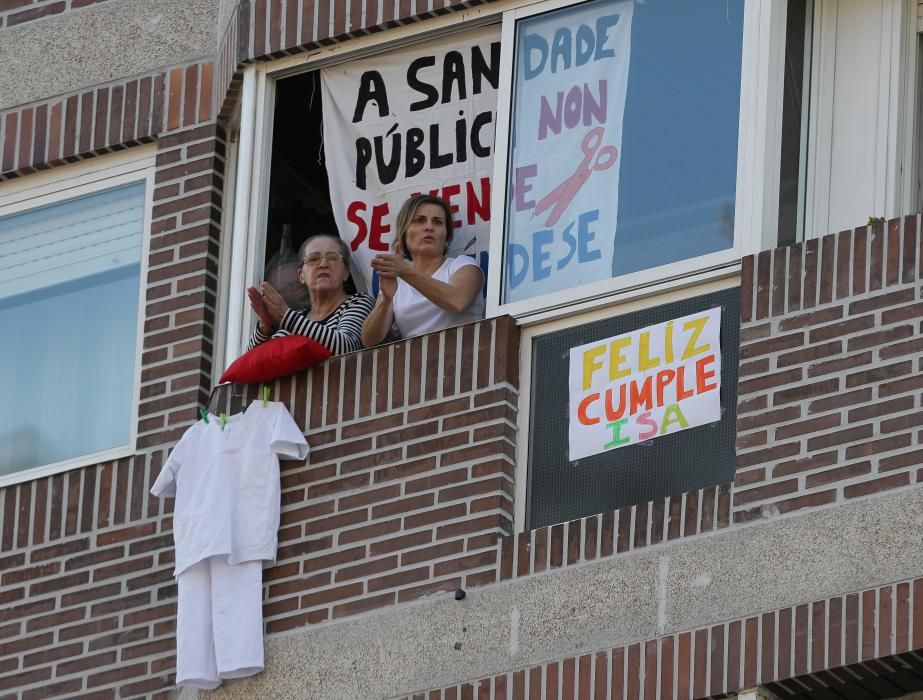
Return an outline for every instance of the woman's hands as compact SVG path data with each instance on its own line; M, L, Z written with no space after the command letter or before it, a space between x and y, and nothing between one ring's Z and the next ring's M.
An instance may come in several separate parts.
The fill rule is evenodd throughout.
M259 318L260 329L265 334L271 334L274 327L278 326L282 318L289 308L284 299L275 288L267 282L263 282L258 290L254 285L248 288L247 293L252 308Z
M372 267L379 272L379 286L380 294L372 311L364 322L362 332L362 342L365 347L371 347L382 341L387 334L394 320L392 302L397 289L397 277L405 271L413 269L412 265L398 253L399 242L395 241L388 253L381 253L375 256L371 262Z
M261 289L264 304L273 320L277 326L285 314L289 310L289 306L281 295L272 285L264 281L261 285Z
M379 288L386 299L390 301L396 292L397 286L397 278L403 276L414 269L412 264L399 253L399 244L396 240L388 253L379 253L371 260L371 266L379 272Z
M382 294L388 301L392 300L397 289L397 278L391 274L379 273L379 288Z

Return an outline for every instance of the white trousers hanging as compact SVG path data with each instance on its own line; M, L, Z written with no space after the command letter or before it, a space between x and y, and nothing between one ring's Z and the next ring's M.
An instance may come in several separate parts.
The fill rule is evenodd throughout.
M177 576L178 600L177 623L177 685L208 689L216 688L222 680L253 675L263 670L264 662L262 624L262 561L252 561L228 566L225 556L207 558L189 567Z

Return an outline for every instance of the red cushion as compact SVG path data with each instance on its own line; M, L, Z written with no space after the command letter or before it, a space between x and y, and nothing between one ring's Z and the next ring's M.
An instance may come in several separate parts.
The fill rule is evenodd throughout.
M268 340L247 352L232 363L221 376L219 383L232 382L239 384L248 384L268 381L306 369L330 357L331 353L325 346L307 337L296 335L291 335Z

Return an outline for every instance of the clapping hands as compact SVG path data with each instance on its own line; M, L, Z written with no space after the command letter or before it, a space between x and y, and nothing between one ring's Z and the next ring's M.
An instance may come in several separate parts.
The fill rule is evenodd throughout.
M399 253L399 244L396 240L388 253L378 253L371 261L371 266L379 272L379 287L384 296L389 300L393 298L397 288L397 279L413 267L411 263Z
M289 308L284 299L274 287L267 282L263 282L258 290L254 285L248 288L247 293L252 308L259 318L261 330L265 333L271 333L273 328L278 326L282 318Z

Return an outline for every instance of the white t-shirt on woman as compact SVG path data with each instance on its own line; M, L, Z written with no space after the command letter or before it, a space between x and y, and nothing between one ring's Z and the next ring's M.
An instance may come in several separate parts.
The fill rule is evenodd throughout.
M392 306L395 322L403 338L412 337L479 320L484 317L485 303L480 289L468 308L457 314L439 307L402 279L398 278L397 289L392 301ZM441 266L432 275L433 279L448 283L455 272L466 266L478 266L474 259L466 255L456 257L447 257Z

